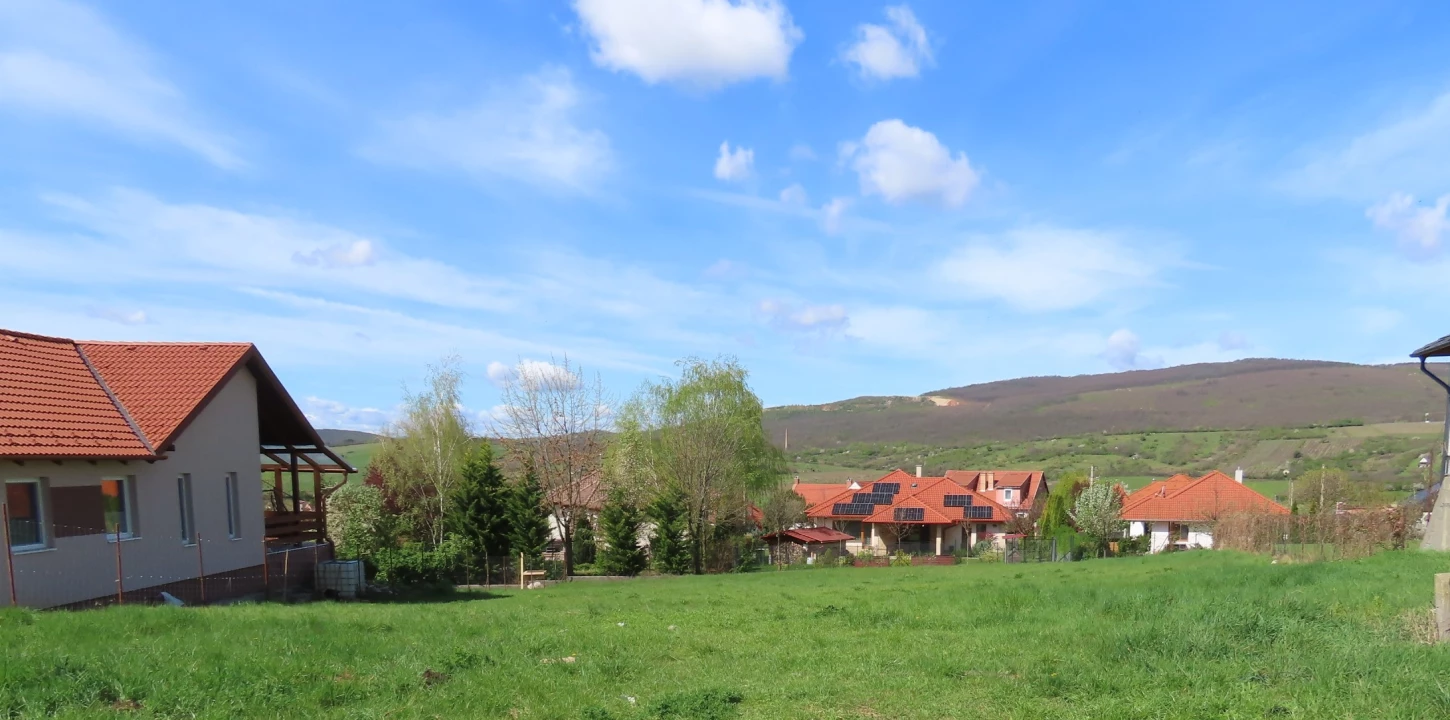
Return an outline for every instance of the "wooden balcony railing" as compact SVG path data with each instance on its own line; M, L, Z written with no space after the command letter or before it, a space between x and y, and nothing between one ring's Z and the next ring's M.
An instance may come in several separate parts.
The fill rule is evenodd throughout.
M269 546L280 546L299 545L310 541L322 542L324 534L324 522L321 513L304 511L300 512L283 512L267 511L265 515L265 543Z

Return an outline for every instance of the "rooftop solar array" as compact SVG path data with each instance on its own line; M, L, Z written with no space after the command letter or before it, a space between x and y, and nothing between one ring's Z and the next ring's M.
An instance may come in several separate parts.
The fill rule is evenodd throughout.
M992 508L989 506L966 506L964 509L964 517L967 519L990 519L992 516Z
M864 503L886 505L892 504L895 496L889 493L877 492L860 492L854 493L852 503Z
M883 493L896 494L900 492L900 482L877 482L873 484L872 491L876 493Z
M944 495L944 507L967 507L972 505L972 496L964 494L952 495Z
M871 503L835 503L833 506L832 514L836 515L857 516L866 516L872 514L874 507Z
M924 520L924 508L894 508L893 519L898 522L920 522Z

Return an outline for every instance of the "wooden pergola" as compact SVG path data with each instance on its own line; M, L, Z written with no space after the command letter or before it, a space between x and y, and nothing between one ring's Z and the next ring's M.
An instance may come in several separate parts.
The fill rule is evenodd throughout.
M271 473L270 506L265 513L267 546L295 546L311 541L321 543L327 536L325 506L327 497L346 483L349 475L357 471L328 447L320 445L262 445L261 454L271 461L260 466L264 475ZM311 474L311 503L303 500L302 473ZM328 485L325 478L329 475L341 476L334 484ZM290 481L290 492L288 483L284 483L284 477Z

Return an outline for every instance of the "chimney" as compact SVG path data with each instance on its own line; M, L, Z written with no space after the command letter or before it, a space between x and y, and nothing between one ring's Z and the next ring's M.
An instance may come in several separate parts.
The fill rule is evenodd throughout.
M916 467L916 477L921 478L923 471L923 467L920 463Z
M1235 481L1240 484L1243 484L1244 480L1244 472L1242 467L1237 467L1235 474Z

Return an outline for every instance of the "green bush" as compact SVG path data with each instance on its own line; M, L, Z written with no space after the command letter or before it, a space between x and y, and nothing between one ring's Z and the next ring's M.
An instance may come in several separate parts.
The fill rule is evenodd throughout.
M370 558L379 551L391 545L389 516L385 513L382 493L378 488L364 484L346 485L334 492L328 500L326 507L328 530L339 558Z
M1002 553L996 550L990 550L980 553L977 556L980 562L987 563L992 563L1001 562L1003 558Z
M902 551L898 550L891 558L890 565L894 567L910 567L912 562L911 560L911 556Z
M421 543L408 543L400 547L383 549L374 555L377 582L397 589L414 588L435 588L452 584L456 571L464 563L466 551L465 544L455 536L450 535L443 543L431 547Z
M1118 554L1126 556L1133 555L1141 555L1146 554L1149 548L1150 537L1146 535L1133 538L1125 538L1118 541Z
M994 545L991 540L980 540L972 547L971 552L972 556L980 557L984 554L989 553L993 551Z
M840 556L834 548L829 548L816 555L815 565L819 567L835 567L839 566L838 560Z

